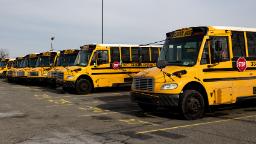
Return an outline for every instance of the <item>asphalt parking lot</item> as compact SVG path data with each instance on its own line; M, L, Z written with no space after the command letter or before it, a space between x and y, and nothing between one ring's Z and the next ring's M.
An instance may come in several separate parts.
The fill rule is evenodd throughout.
M128 89L119 89L115 88L107 89L98 89L93 94L85 95L76 95L68 93L60 93L53 89L37 86L30 86L6 83L1 79L0 84L0 143L6 144L11 143L31 144L40 143L49 144L47 143L60 144L64 143L76 144L109 143L113 144L140 143L154 144L155 143L177 143L202 144L221 143L225 144L232 143L256 143L256 102L252 101L238 105L223 107L211 113L207 113L205 118L198 120L191 121L183 120L177 114L164 110L151 113L144 113L134 104L130 102Z

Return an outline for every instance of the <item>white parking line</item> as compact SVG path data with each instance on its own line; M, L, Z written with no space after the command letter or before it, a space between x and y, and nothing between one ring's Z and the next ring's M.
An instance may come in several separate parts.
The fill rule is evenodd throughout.
M221 120L206 122L197 123L185 125L176 126L172 127L165 128L155 129L144 131L137 132L136 134L143 134L155 132L160 131L165 131L177 129L181 128L185 128L199 126L213 124L226 122L234 120L237 120L249 118L256 117L256 115L252 115L248 116L244 116L240 117L232 118Z
M134 110L130 111L125 111L111 112L107 112L103 113L105 112L96 114L83 115L78 116L80 117L88 117L102 115L113 114L124 113L137 112L141 111L139 110Z

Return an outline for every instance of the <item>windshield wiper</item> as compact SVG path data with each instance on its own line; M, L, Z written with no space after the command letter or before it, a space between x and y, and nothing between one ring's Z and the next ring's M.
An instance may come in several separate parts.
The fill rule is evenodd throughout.
M168 65L170 63L182 63L182 61L170 61L172 62L168 61Z

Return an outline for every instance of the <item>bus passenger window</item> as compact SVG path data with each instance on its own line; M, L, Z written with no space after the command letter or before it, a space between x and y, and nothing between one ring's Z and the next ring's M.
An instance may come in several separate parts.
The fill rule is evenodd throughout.
M247 32L247 36L248 46L248 53L249 57L256 57L256 32Z
M118 61L119 63L120 59L120 52L118 47L112 47L110 48L111 58L111 63L116 62L114 61Z
M100 51L97 51L97 57L98 63L96 64L107 64L108 62L108 51L104 50Z
M244 32L240 32L232 31L232 43L233 57L242 57L246 56L245 49L245 45Z
M144 62L145 63L150 62L149 48L148 47L146 48L144 47L142 48L141 49L142 63Z
M158 59L159 53L158 48L152 48L151 46L151 62L156 63Z
M201 62L201 64L209 64L210 63L209 58L209 41L210 40L206 41L202 55Z
M125 63L130 63L130 48L128 47L122 47L121 50L122 62Z
M138 47L132 47L131 50L132 58L132 62L139 62L140 56L140 48Z
M226 37L211 37L211 55L212 63L222 62L224 61L228 61L230 60L229 55L228 42L228 38Z

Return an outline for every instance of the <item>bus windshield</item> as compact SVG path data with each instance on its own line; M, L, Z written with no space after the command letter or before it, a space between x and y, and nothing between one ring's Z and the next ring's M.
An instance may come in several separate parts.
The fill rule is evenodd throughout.
M62 54L58 57L57 62L57 66L73 66L77 56L77 53L73 53L75 54Z
M15 67L15 61L9 61L7 64L7 66L8 68Z
M28 64L29 62L28 66L29 64L29 67L35 67L37 63L37 58L30 58Z
M191 37L172 38L167 38L159 56L159 60L166 60L168 63L168 65L188 66L192 66L196 64L197 59L199 50L203 39L203 36L189 36Z
M18 68L22 68L22 62L24 61L20 60L17 60L16 63L16 67Z
M0 67L5 67L7 63L5 62L0 62Z
M28 62L27 59L25 59L21 61L21 67L23 68L28 66Z
M53 58L52 58L48 56L42 56L38 58L36 65L36 67L50 67L53 62Z
M92 53L92 51L86 50L83 50L79 51L79 52L76 58L74 65L81 66L87 66Z

